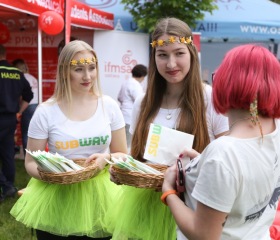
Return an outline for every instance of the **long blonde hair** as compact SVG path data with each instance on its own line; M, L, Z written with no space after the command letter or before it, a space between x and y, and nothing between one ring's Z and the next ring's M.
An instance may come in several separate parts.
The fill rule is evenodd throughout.
M61 52L59 56L56 77L56 83L54 93L51 99L56 102L62 100L66 100L71 106L72 99L70 79L70 62L77 53L83 51L87 51L92 52L95 58L97 59L96 53L91 46L87 43L83 41L79 40L74 40L65 45ZM101 95L98 61L96 62L97 78L97 84L93 85L89 92L97 95Z
M206 114L206 108L204 99L203 86L200 74L200 68L198 54L196 47L193 45L187 45L191 56L191 60L190 69L184 80L184 90L181 95L178 107L181 108L178 125L176 129L180 131L195 135L193 148L199 152L201 152L207 145L210 141L207 127ZM148 74L148 80L147 91L141 104L141 108L135 131L132 139L131 150L131 155L138 160L143 160L144 151L150 123L152 123L160 108L167 86L166 80L158 73L155 61L155 48L153 48L151 52ZM187 37L192 36L191 30L185 22L175 18L164 18L158 22L152 36L152 41L156 40L164 34L181 37Z

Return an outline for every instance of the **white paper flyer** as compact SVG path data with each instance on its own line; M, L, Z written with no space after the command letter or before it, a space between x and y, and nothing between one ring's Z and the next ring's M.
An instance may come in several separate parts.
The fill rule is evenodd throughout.
M174 164L179 156L183 151L185 149L191 149L193 144L194 137L193 135L178 131L173 129L167 128L157 124L151 124L150 127L144 155L144 159L148 160L155 163L162 164L170 166ZM187 158L183 158L183 165L187 164L188 160Z

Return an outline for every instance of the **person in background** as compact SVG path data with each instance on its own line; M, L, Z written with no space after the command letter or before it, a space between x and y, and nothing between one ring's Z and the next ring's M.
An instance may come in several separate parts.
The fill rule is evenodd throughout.
M102 94L100 86L98 60L95 52L89 44L79 40L74 40L65 45L59 56L54 95L49 99L38 106L29 125L27 149L31 151L44 150L47 143L50 152L59 154L69 159L85 159L85 164L94 160L100 169L99 175L82 182L71 184L51 184L42 181L38 171L38 165L29 153L25 156L25 166L28 174L32 177L23 194L12 208L10 213L18 221L36 230L37 240L62 239L111 239L110 233L106 231L103 218L116 193L120 187L110 182L108 169L104 158L110 159L111 155L117 157L127 152L125 133L125 123L117 102L110 97Z
M125 127L126 131L126 135L128 147L130 147L131 141L131 135L129 131L130 126L131 122L133 105L137 97L143 94L144 92L141 83L143 81L147 74L147 67L141 64L138 64L133 67L132 72L131 70L132 77L125 81L124 81L118 94L117 98L120 103L120 107L124 117L126 125Z
M30 102L28 106L22 114L20 122L21 126L22 142L24 157L26 152L25 150L27 145L27 137L28 127L32 117L37 107L39 102L38 81L34 76L29 73L28 67L26 63L23 59L15 59L12 63L13 66L17 68L24 73L24 75L26 79L29 83L32 89L33 94L33 98Z
M211 84L207 81L209 80L203 80L203 83L206 84L210 85Z
M181 156L190 156L192 160L186 169L185 181L187 188L185 195L185 202L181 201L176 194L175 188L176 174L176 166L171 167L166 171L162 189L164 193L162 199L169 207L179 227L177 240L194 239L206 240L227 239L253 239L264 240L271 239L269 229L273 222L279 201L280 169L279 157L280 153L280 123L278 119L280 115L280 65L276 57L267 49L261 46L249 44L236 47L229 51L214 74L213 89L213 103L217 112L227 115L229 120L229 134L211 142L201 154L189 149L184 152Z
M33 96L31 88L28 82L21 71L9 64L6 58L6 48L0 44L0 117L0 159L2 167L0 171L0 202L3 202L7 198L15 196L17 190L14 185L16 171L14 158L15 154L15 143L14 136L18 119L23 112L27 107Z
M214 110L211 99L211 86L203 84L200 74L200 68L198 54L196 47L193 41L191 29L185 22L175 18L164 18L158 22L152 35L152 49L149 67L147 91L145 95L136 99L133 110L130 130L133 135L131 147L131 154L133 158L142 161L146 161L143 157L149 129L151 123L157 124L183 132L195 135L194 148L200 152L214 139L226 133L228 129L228 119L222 115L218 115ZM127 186L123 186L124 192L116 199L116 203L110 211L111 215L109 220L113 233L113 239L118 239L117 237L125 237L145 240L152 239L161 239L176 240L176 225L168 208L160 204L160 200L161 193L150 189L143 189ZM111 178L114 182L114 173L111 169Z

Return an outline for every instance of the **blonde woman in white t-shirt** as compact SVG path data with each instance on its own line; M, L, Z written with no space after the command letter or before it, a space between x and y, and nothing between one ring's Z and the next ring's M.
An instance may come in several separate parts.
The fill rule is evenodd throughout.
M24 193L11 210L11 214L20 222L36 230L37 240L50 239L111 239L111 233L107 232L107 228L104 224L104 218L108 209L120 187L110 182L108 170L104 158L110 159L110 155L118 156L127 153L125 133L125 123L117 102L108 96L102 95L100 87L99 77L98 60L95 52L90 45L82 41L76 40L65 45L59 56L56 83L54 94L50 99L39 105L34 114L29 127L27 149L31 151L44 150L47 144L50 152L59 154L69 159L85 159L85 163L95 160L100 169L100 173L93 178L82 182L71 184L51 184L41 181L37 164L30 154L26 153L25 166L28 174L32 177Z

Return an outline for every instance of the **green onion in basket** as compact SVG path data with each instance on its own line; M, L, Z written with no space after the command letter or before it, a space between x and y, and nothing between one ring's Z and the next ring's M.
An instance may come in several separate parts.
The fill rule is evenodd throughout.
M77 164L72 160L70 160L62 156L57 153L53 154L49 152L41 151L40 150L31 152L31 151L26 150L33 158L36 161L43 171L58 173L74 171L80 170L84 169L84 168Z
M130 171L136 171L142 173L146 173L159 175L163 175L163 173L141 162L128 155L127 155L125 159L121 158L116 158L112 156L111 159L111 161L105 158L106 161L110 164L115 166L116 167L129 170Z

